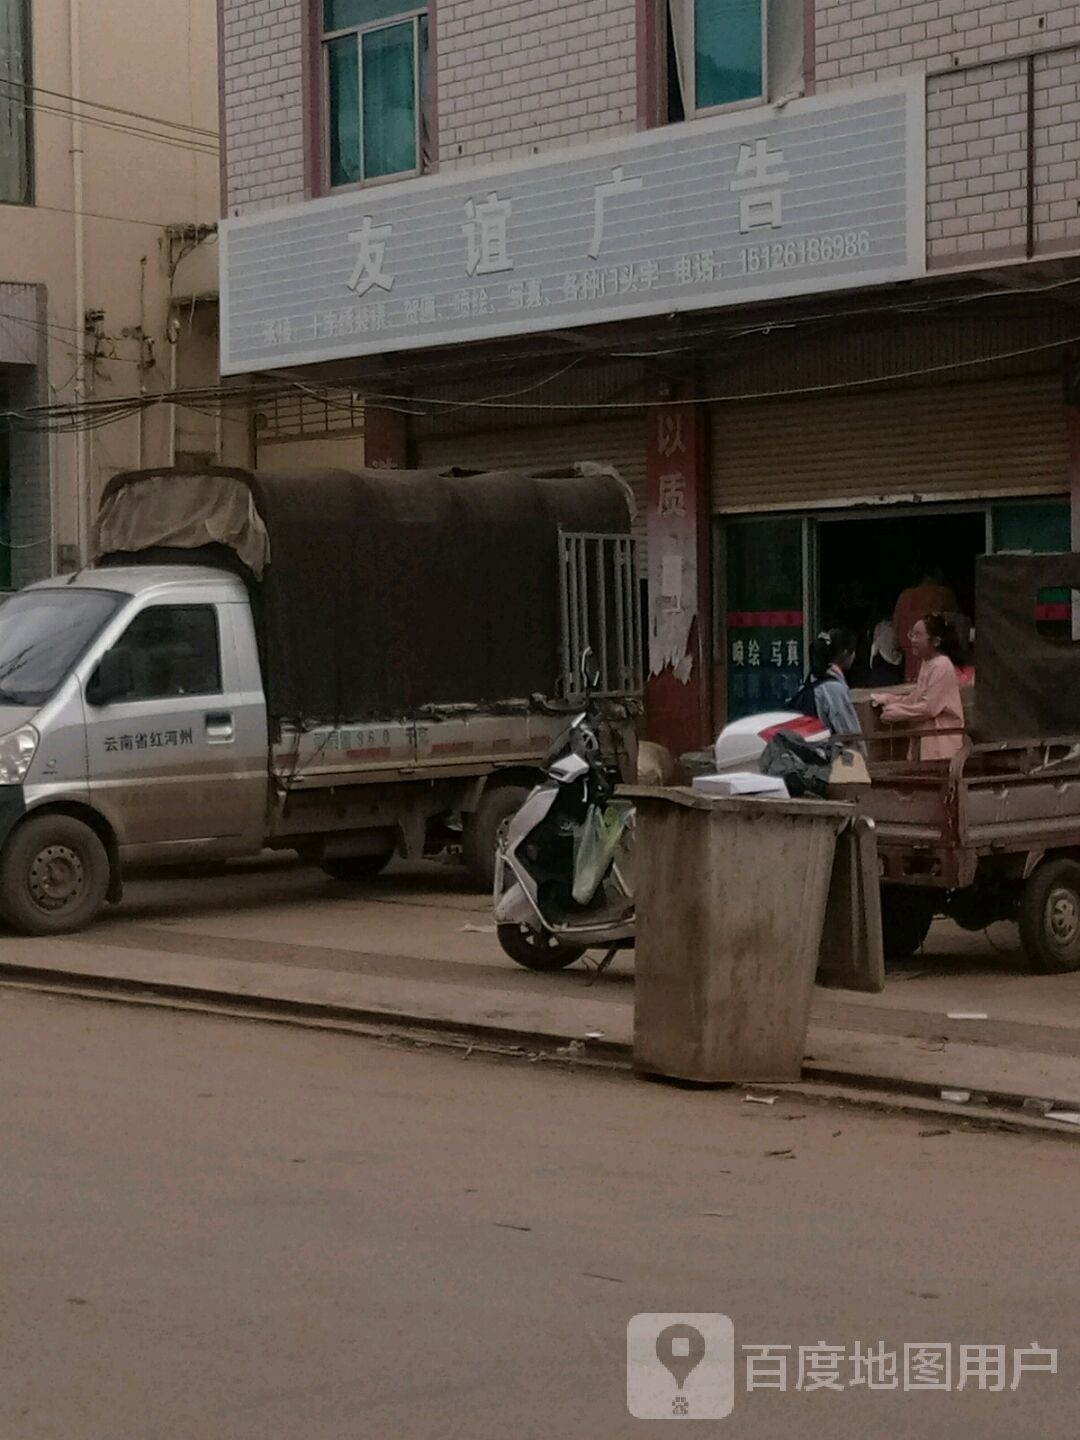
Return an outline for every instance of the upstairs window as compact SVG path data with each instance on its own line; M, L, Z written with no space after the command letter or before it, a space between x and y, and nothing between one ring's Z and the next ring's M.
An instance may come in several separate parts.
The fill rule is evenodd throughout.
M0 0L0 203L32 204L31 124L30 0Z
M332 188L418 173L424 166L427 135L425 120L427 29L426 5L410 6L406 0L323 0L323 43L327 105L327 174Z
M726 108L763 102L767 94L767 0L667 0L667 65L668 120L677 122Z

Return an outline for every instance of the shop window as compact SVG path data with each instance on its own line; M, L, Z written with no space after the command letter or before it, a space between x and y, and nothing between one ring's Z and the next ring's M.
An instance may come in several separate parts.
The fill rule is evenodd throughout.
M788 698L797 690L804 674L804 522L798 518L731 521L724 527L718 598L722 607L716 632L725 649L718 658L726 671L728 719L785 709Z
M428 19L425 6L413 7L400 0L323 0L323 46L325 71L328 175L330 186L335 188L417 173L424 168L429 129L426 116Z
M0 0L0 203L28 205L33 201L31 74L30 0Z

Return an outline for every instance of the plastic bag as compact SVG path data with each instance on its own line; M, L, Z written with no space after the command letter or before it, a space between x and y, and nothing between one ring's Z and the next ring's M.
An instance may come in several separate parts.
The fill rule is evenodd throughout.
M763 774L783 779L792 798L826 798L829 792L834 746L812 744L789 732L780 731L769 743L762 757L760 768Z
M633 806L627 801L615 801L605 807L591 806L575 837L573 899L578 905L588 905L593 899L610 870L621 841L633 814Z

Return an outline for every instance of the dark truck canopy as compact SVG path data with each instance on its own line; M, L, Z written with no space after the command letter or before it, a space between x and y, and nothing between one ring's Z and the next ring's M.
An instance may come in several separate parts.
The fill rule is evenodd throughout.
M629 534L631 519L630 491L612 470L584 466L509 472L334 470L298 475L217 469L194 472L155 470L117 474L106 487L98 516L97 563L223 562L245 577L252 592L271 718L303 725L405 715L430 705L479 704L555 695L560 658L558 531Z
M976 574L976 645L975 738L986 743L1073 737L1080 734L1080 648L1067 633L1055 639L1040 630L1040 617L1050 604L1055 612L1061 610L1066 633L1072 628L1074 601L1080 592L1080 553L1059 554L998 555L979 558Z

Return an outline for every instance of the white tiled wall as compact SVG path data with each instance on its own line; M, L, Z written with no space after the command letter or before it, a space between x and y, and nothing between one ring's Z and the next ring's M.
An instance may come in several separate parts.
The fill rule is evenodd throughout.
M439 152L442 166L504 160L565 144L613 136L636 129L636 59L635 0L488 0L439 0L437 11Z
M304 198L303 67L304 0L218 0L222 8L223 40L224 127L226 199L229 214L242 213Z
M964 0L923 0L919 3L897 3L893 0L818 0L816 11L817 81L821 89L923 69L928 74L928 248L931 265L946 266L1022 255L1027 241L1028 91L1027 56L1035 51L1035 241L1040 252L1080 247L1080 4L1053 4L1043 0L1003 0L983 5Z

